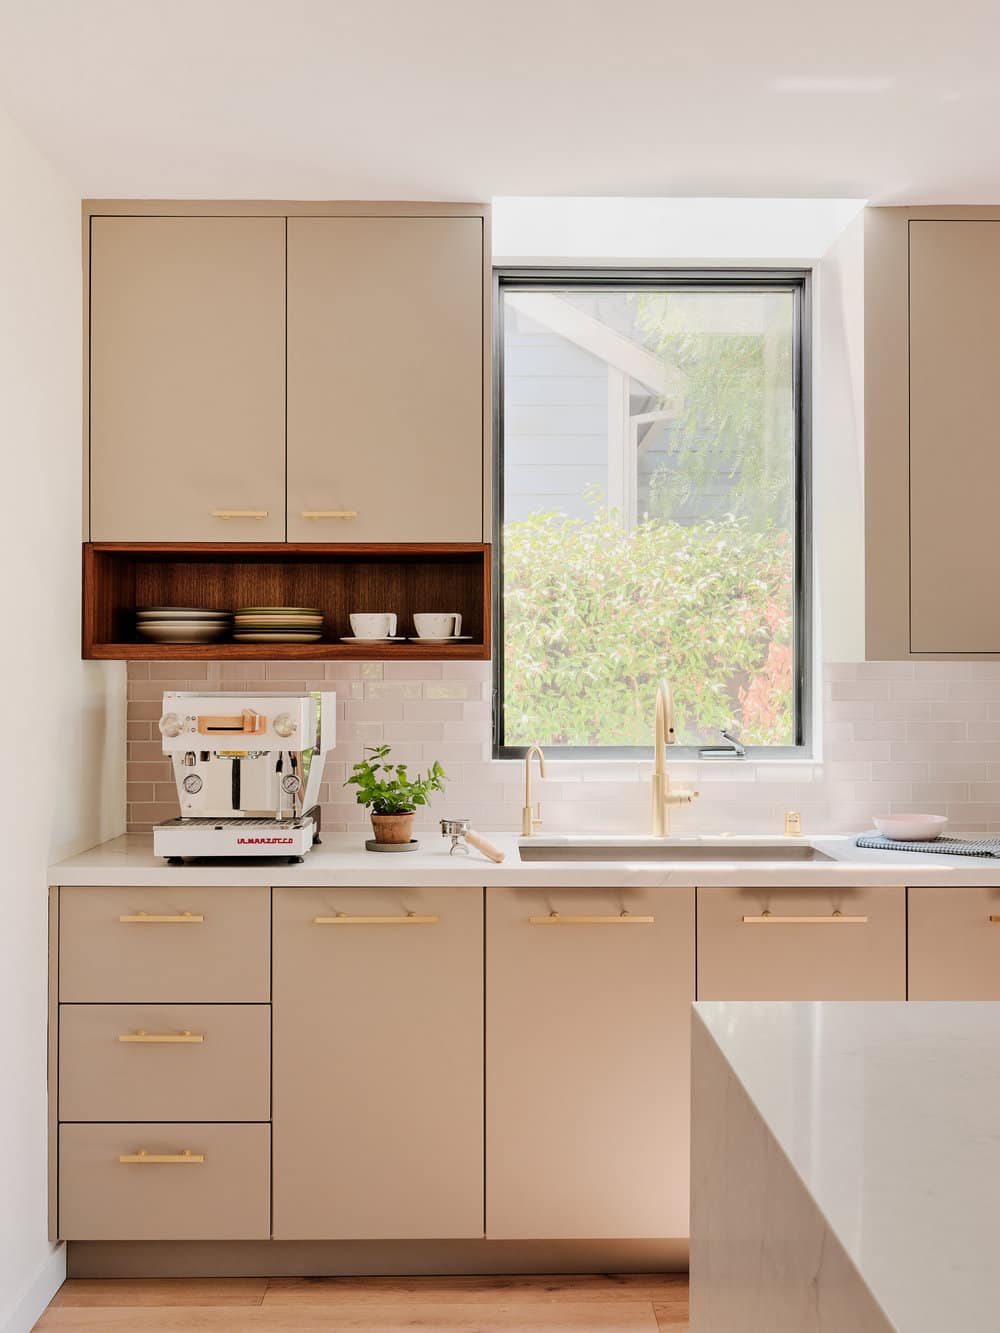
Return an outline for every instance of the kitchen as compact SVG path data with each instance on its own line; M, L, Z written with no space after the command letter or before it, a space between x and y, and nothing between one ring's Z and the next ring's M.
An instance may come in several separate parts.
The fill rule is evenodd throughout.
M681 1329L990 1327L989 1226L957 1229L974 1177L961 1162L936 1176L933 1214L966 1248L873 1266L886 1232L852 1231L879 1188L929 1231L899 1181L957 1131L962 1042L990 1048L1000 876L989 867L1000 825L1000 631L994 606L989 439L1000 222L990 156L972 133L989 47L985 17L944 31L951 66L923 37L852 55L846 25L823 56L767 52L733 15L733 95L755 110L756 147L706 151L679 134L670 173L654 167L640 60L619 105L581 108L574 153L541 154L483 17L441 5L459 45L438 47L407 7L392 5L392 25L321 6L158 6L45 2L3 14L0 143L12 206L5 217L3 370L9 579L8 916L3 973L9 1078L0 1240L0 1328L368 1327ZM574 88L565 55L596 71L611 20L595 10L573 35L543 6L530 65L545 97ZM764 1225L759 1171L731 1198L725 1185L765 1139L798 1175ZM903 1116L907 1145L891 1177L843 1166L865 1156L866 1134ZM826 1306L802 1307L816 1254L789 1233L843 1256ZM899 1055L927 1044L923 1065L849 1065L867 1040ZM378 88L387 108L348 133L335 111ZM857 846L857 836L909 815L900 847ZM777 110L796 121L797 151L774 155ZM468 125L441 107L442 88L476 101ZM856 145L869 115L894 151ZM485 131L486 86L510 121ZM898 1089L935 1086L913 1116ZM637 3L634 14L666 39L664 17ZM838 1120L833 1086L861 1086ZM694 106L699 85L678 80L677 105Z

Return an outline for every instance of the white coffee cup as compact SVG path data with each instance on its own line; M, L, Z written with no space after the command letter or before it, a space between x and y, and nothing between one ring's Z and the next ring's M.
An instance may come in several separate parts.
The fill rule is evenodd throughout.
M417 636L434 639L443 639L460 636L461 632L462 616L458 613L415 613L413 619L416 630Z
M357 639L383 639L396 636L397 626L397 615L393 613L351 613L349 617L352 630Z

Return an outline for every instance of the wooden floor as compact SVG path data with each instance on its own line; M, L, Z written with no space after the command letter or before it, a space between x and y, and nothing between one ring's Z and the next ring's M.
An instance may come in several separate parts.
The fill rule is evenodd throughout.
M301 1330L364 1330L381 1333L418 1329L426 1333L634 1333L685 1333L688 1328L688 1286L684 1274L498 1277L209 1279L67 1281L37 1324L36 1330L106 1330L110 1333L184 1333L188 1330L267 1331L271 1333L297 1333Z

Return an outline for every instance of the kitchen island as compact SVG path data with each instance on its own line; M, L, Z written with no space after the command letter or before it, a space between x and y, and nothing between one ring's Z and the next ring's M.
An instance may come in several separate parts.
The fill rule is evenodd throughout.
M693 1030L691 1305L691 1333L964 1333L992 1333L1000 1324L1000 1270L995 1259L1000 1216L1000 1008L994 1003L715 1003L696 1004Z

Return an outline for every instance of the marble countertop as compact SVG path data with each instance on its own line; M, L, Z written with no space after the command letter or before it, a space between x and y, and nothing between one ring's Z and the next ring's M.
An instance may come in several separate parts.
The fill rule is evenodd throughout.
M910 1333L1000 1328L1000 1263L996 1262L1000 1226L1000 1003L910 1002L763 1003L699 1002L694 1009L733 1071L893 1326Z
M476 887L499 885L594 887L651 886L845 887L881 884L979 886L1000 886L1000 860L932 854L884 852L858 849L850 835L820 836L802 839L834 859L814 862L741 861L736 848L732 860L717 862L675 860L668 864L630 859L596 862L520 861L517 848L521 839L511 833L487 834L507 855L499 866L477 854L449 856L447 840L433 832L421 834L419 851L391 856L365 851L363 833L331 833L296 866L279 859L210 862L176 867L153 855L151 834L123 835L49 867L49 883L64 886L270 885L280 887L374 887L454 885ZM784 845L788 839L765 837L755 840L766 845ZM697 842L731 840L722 835ZM676 836L669 842L682 845L686 839ZM534 842L559 840L554 835Z

